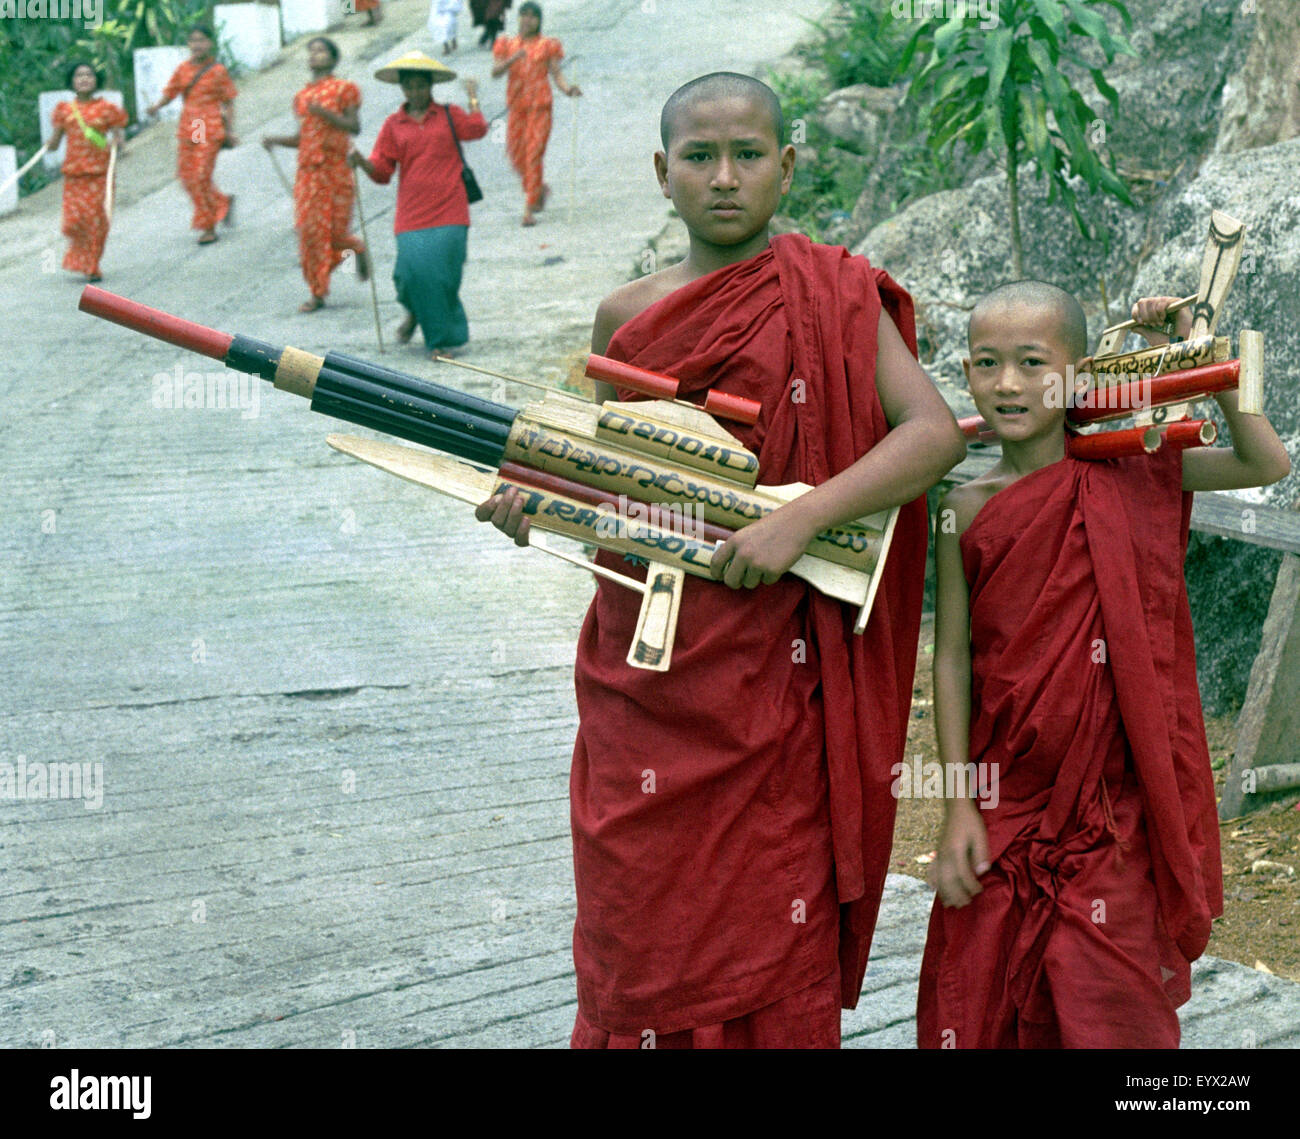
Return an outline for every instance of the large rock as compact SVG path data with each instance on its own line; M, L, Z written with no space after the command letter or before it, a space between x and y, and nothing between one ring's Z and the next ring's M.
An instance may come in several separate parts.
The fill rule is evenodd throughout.
M1224 90L1216 151L1233 152L1271 144L1300 134L1300 8L1294 0L1254 0L1253 37L1244 63L1239 72L1231 76Z
M1120 95L1117 113L1100 96L1088 97L1105 129L1105 144L1124 172L1153 181L1167 180L1183 161L1208 149L1218 132L1220 101L1225 82L1242 65L1254 26L1252 18L1242 13L1242 0L1127 0L1134 27L1126 34L1138 55L1117 57L1105 70L1106 79ZM1092 81L1081 67L1066 68L1081 93L1089 91ZM1089 46L1078 57L1087 66L1104 66L1102 54ZM1108 21L1119 31L1123 27L1114 11L1107 11Z
M885 122L896 110L902 98L901 89L873 87L864 83L834 91L823 99L818 108L817 120L824 129L842 145L856 154L873 155L880 146Z
M989 174L966 188L930 195L870 231L853 249L892 275L912 293L916 306L922 363L962 415L971 409L961 368L970 311L981 296L1012 279L1009 211L1005 176ZM1142 246L1145 224L1144 216L1107 197L1082 195L1079 205L1086 221L1110 243L1086 240L1062 203L1048 204L1045 184L1035 179L1031 168L1020 177L1020 211L1025 275L1051 282L1072 292L1084 307L1093 339L1118 311L1115 299L1129 295L1130 251ZM1112 312L1103 310L1100 281L1104 278Z
M1274 146L1208 158L1195 179L1160 202L1153 220L1154 246L1140 264L1132 288L1132 295L1194 293L1212 208L1223 210L1248 225L1242 266L1219 320L1218 333L1235 335L1248 327L1264 332L1266 357L1265 409L1294 459L1300 461L1300 407L1293 398L1300 385L1300 197L1295 193L1300 162L1300 139L1289 140ZM1285 506L1300 496L1300 471L1294 471L1285 481L1246 497Z

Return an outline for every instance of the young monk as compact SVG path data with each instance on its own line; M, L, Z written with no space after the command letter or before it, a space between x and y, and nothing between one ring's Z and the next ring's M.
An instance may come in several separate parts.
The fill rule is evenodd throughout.
M224 66L214 59L215 43L211 29L204 25L195 25L186 40L192 57L178 67L166 86L159 100L147 108L146 115L153 116L179 94L184 99L177 130L178 148L178 177L194 202L192 228L201 231L198 244L217 242L216 223L233 224L232 210L235 197L223 194L212 181L219 150L237 145L233 119L233 102L238 92Z
M82 274L89 283L101 281L100 262L111 222L105 209L110 149L121 146L127 118L124 111L104 98L93 98L100 85L97 74L91 64L80 62L69 68L68 83L75 93L74 101L58 103L53 114L53 131L48 144L51 152L55 152L66 134L67 152L61 168L64 178L62 206L62 233L69 238L69 246L62 263L64 268Z
M263 136L262 143L268 150L275 145L298 148L298 163L294 189L295 223L299 238L301 268L312 295L298 309L305 314L323 307L333 269L343 261L345 249L356 253L358 274L364 282L370 273L369 256L361 239L349 232L355 187L347 157L352 136L359 132L360 91L356 84L332 76L339 59L339 48L328 37L315 37L306 44L312 79L294 98L294 111L301 121L299 132L292 136Z
M559 64L564 54L560 40L540 35L542 16L541 6L528 0L519 8L519 34L495 40L492 48L495 61L491 72L493 79L509 72L507 87L507 155L522 179L526 202L522 226L536 225L534 211L543 210L551 190L543 180L543 158L552 124L551 79L567 97L581 96L579 85L566 82Z
M924 492L966 452L948 407L916 362L911 298L885 274L839 247L814 245L800 235L770 236L770 222L794 176L795 150L784 142L780 105L770 88L746 76L716 72L680 87L663 109L655 175L690 232L686 261L623 286L600 303L593 328L592 351L679 378L684 394L699 401L713 388L762 402L757 426L726 425L760 459L759 483L807 482L816 488L740 531L717 548L710 580L685 581L671 671L653 674L624 663L640 604L632 591L600 582L580 636L575 676L580 725L570 781L578 913L574 941L579 1006L574 1047L836 1047L840 1037L840 1008L857 1002L886 872L895 808L889 769L902 757L917 644L926 549ZM853 612L784 573L824 527L898 505L903 506L866 634L852 635ZM484 502L477 514L528 544L522 502L513 492ZM630 567L603 553L601 564Z
M1215 396L1231 432L1233 448L1179 450L1166 446L1152 455L1097 462L1066 457L1063 377L1087 371L1084 315L1073 297L1049 284L1022 281L992 292L971 313L966 373L976 407L1002 442L1002 458L988 474L948 493L939 506L936 545L938 581L934 677L940 760L946 765L976 763L987 798L949 798L935 866L937 891L920 980L918 1030L921 1047L1177 1047L1177 1009L1190 995L1190 962L1202 953L1223 901L1215 797L1196 681L1192 628L1182 571L1193 491L1251 487L1276 482L1289 472L1289 458L1266 418L1239 414L1235 391ZM1164 320L1171 297L1139 300L1132 315L1150 326ZM1179 314L1181 335L1191 329L1190 309Z

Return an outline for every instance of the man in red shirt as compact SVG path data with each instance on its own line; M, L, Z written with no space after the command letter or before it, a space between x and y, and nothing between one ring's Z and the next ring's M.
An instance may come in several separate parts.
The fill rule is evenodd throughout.
M376 79L400 84L407 102L385 120L369 159L354 150L348 159L377 183L386 184L396 169L400 173L395 225L398 252L394 278L398 299L409 312L397 334L403 343L409 341L418 323L430 353L445 356L469 340L468 320L458 295L466 253L469 210L457 141L484 138L489 127L479 107L475 80L464 80L470 111L432 101L431 85L456 79L456 72L420 53L411 53L376 71Z

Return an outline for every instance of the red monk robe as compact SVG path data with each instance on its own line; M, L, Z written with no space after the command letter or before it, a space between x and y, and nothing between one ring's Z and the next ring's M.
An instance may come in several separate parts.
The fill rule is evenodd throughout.
M839 1044L839 1005L856 1006L887 868L895 810L890 768L902 758L916 652L927 538L924 501L904 506L865 635L852 636L853 611L790 576L751 592L692 577L686 579L671 672L634 670L624 663L641 598L622 587L601 582L582 629L575 668L580 724L570 783L578 911L573 942L580 1000L574 1046L641 1046L701 1045ZM763 403L757 426L727 425L760 458L760 483L820 483L850 466L889 431L873 381L881 300L914 354L911 298L884 273L842 250L787 234L754 258L717 270L661 299L618 330L607 351L611 357L678 377L685 395L713 387ZM643 574L611 554L601 554L603 565Z
M959 541L971 597L971 760L997 766L997 806L979 813L987 828L991 869L979 879L984 891L962 909L934 905L920 982L917 1030L921 1047L1177 1047L1180 1032L1175 1009L1190 996L1190 963L1205 950L1212 918L1223 911L1215 796L1196 680L1193 632L1182 571L1192 499L1181 488L1181 453L1169 447L1153 455L1097 463L1065 459L1022 478L988 500Z

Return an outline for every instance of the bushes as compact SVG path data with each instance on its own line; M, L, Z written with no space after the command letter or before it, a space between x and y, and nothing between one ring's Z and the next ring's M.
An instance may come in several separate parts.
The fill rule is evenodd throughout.
M89 60L103 76L106 87L123 91L129 113L134 110L133 53L135 48L182 43L194 23L211 23L212 6L209 0L102 0L102 24L87 28L81 20L32 17L0 19L0 141L16 146L20 164L41 145L36 100L40 91L64 86L66 67L75 59ZM23 179L22 188L30 193L47 181L41 164Z

